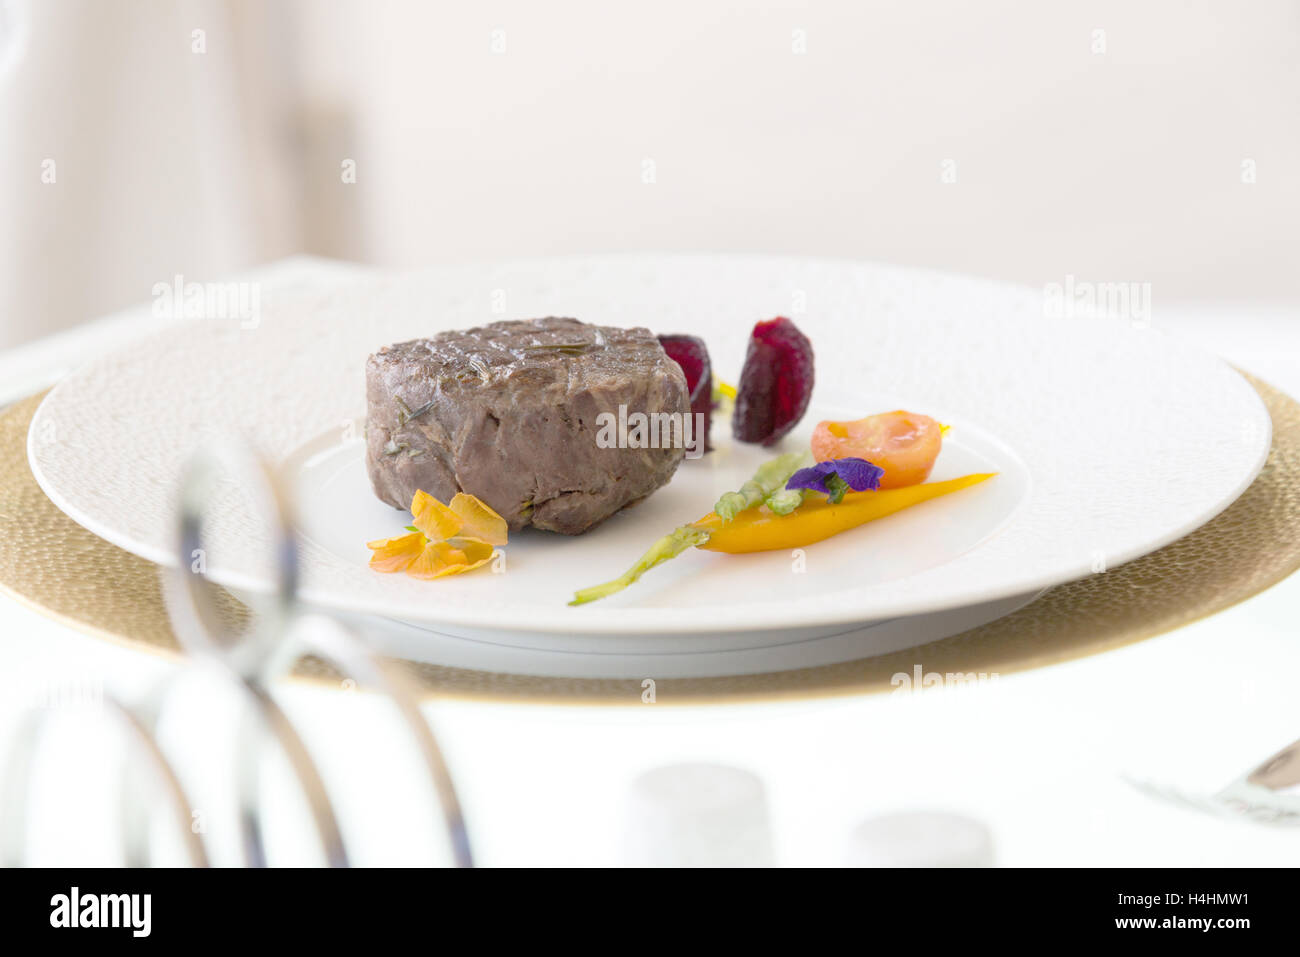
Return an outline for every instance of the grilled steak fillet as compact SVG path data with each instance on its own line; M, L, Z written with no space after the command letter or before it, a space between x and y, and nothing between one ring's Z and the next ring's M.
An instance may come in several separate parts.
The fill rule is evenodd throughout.
M685 375L648 330L592 326L566 317L522 321L506 321L387 346L369 357L367 364L367 465L373 488L381 500L406 510L418 488L445 502L460 490L477 496L504 517L513 530L527 525L576 535L667 483L685 455L682 448L601 448L597 443L599 413L637 412L690 414Z

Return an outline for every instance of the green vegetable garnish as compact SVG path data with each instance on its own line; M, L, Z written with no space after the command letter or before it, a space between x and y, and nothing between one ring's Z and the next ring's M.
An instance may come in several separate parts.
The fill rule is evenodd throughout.
M770 496L782 490L792 475L806 464L811 464L811 453L786 453L761 465L750 480L744 483L738 492L728 492L721 496L714 506L715 513L725 521L731 521L738 513L762 504Z
M715 505L715 512L729 522L739 512L776 499L783 515L793 510L803 500L800 492L787 493L783 488L791 475L811 459L810 453L787 453L763 464L739 491L724 494ZM580 605L615 594L637 581L646 571L680 554L689 548L703 544L711 535L707 529L687 525L682 526L655 542L627 572L611 581L577 591L569 605Z
M764 504L772 512L777 515L787 515L804 502L805 492L799 489L787 489L783 488L765 498Z
M707 541L710 534L708 530L688 525L682 526L655 542L647 552L624 574L608 582L576 591L574 599L567 604L578 605L603 598L622 590L637 581L643 573L663 562L677 556L687 549Z
M832 474L826 478L825 483L827 490L828 488L827 500L830 504L840 504L843 500L845 493L851 489L846 481L837 474Z

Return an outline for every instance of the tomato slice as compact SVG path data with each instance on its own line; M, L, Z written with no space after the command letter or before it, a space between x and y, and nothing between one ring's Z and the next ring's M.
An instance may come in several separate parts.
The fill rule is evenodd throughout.
M822 421L815 427L810 448L817 461L849 457L861 457L885 470L880 485L882 489L905 487L923 482L928 478L942 445L942 426L931 417L900 410L849 421Z

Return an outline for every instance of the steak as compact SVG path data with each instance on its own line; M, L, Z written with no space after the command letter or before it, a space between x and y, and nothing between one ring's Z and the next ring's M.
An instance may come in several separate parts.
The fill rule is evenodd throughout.
M682 447L620 448L596 441L609 412L678 413L685 419L691 410L685 375L648 330L593 326L568 317L501 322L386 346L367 359L367 467L376 496L397 508L406 509L419 489L446 503L459 490L479 497L516 529L529 525L566 534L578 534L668 483L685 454Z

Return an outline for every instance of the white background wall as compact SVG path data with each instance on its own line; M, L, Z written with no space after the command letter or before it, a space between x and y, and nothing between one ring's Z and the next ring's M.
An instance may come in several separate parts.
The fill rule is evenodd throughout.
M149 286L178 272L199 279L300 249L391 265L617 249L764 251L889 260L1043 284L1064 279L1151 282L1154 304L1201 298L1300 302L1300 4L1296 0L1096 2L687 2L335 2L0 0L27 25L26 55L0 77L0 345L32 337L149 296ZM40 161L59 157L59 184L41 184ZM206 29L206 54L190 52L193 28ZM343 159L357 161L357 183L340 182ZM1253 161L1255 183L1242 182L1244 162Z

